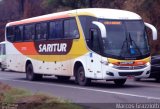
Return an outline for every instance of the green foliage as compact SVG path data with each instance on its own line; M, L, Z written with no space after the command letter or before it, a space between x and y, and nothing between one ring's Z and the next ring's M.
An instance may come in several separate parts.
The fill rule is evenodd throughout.
M148 0L148 1L143 2L141 6L143 8L147 10L149 8L147 7L151 7L153 5L153 1L152 0Z
M47 1L48 5L53 5L60 4L61 0L47 0L46 3Z
M57 97L52 97L49 95L39 93L33 94L25 90L13 88L9 87L5 85L7 87L5 87L1 84L0 83L0 88L1 92L2 92L4 93L0 93L2 97L1 101L0 102L5 103L6 103L6 106L10 106L10 104L18 103L22 103L24 105L18 105L18 109L83 109L83 107L73 104L62 99L56 98Z
M16 89L12 88L14 89L9 90L4 93L4 98L3 102L8 103L12 103L19 98L30 95L31 94L27 91L20 89Z
M50 6L48 7L53 7L57 6L55 7L59 6L63 6L70 7L74 9L82 7L91 7L92 3L92 0L44 0L43 4L47 7Z

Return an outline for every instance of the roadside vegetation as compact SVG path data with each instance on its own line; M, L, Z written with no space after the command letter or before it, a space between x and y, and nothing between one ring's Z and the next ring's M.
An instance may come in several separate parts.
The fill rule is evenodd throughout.
M59 99L55 97L50 97L52 96L37 93L33 94L32 93L25 90L13 88L8 85L1 83L0 84L0 103L2 103L2 108L13 109L81 109L83 108L79 106L71 103L67 101L60 99Z

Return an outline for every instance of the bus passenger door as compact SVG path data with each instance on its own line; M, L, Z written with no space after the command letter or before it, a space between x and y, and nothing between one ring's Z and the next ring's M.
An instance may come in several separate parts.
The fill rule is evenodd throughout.
M101 67L101 55L99 55L101 51L100 49L99 34L98 30L96 29L91 29L90 32L90 40L89 44L90 42L89 48L94 52L90 52L87 57L87 64L88 76L90 76L92 78L96 79L100 79L102 78Z

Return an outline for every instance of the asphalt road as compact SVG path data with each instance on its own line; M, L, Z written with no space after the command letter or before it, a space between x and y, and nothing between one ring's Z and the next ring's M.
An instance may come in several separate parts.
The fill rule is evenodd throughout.
M26 89L34 93L46 93L46 94L54 96L68 100L74 103L90 104L93 106L99 104L102 106L102 104L111 103L160 103L160 83L156 83L154 79L146 79L139 82L132 81L134 80L132 79L128 79L126 83L123 87L116 87L113 82L99 81L93 81L93 83L89 86L85 87L79 86L75 84L73 78L72 80L63 82L58 80L54 77L46 77L41 81L32 82L25 79L25 75L24 73L10 72L6 71L4 72L0 71L0 82L2 82L10 85L14 87L19 88Z

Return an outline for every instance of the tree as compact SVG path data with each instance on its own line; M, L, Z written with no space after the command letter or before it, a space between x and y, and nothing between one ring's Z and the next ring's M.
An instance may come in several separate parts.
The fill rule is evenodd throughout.
M51 6L53 7L58 6L63 6L70 7L74 9L75 9L83 7L92 7L92 0L46 0L48 1L44 1L44 5L45 3L46 7Z
M19 11L20 15L23 15L24 13L24 6L25 0L18 0L19 6Z
M92 0L85 0L86 2L86 6L90 8L94 7L92 5Z

